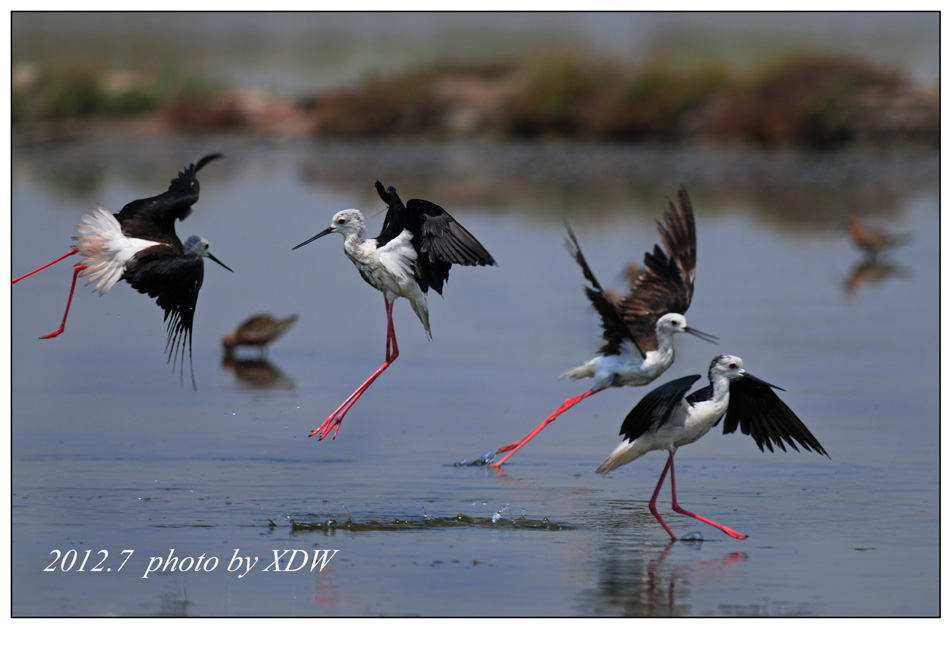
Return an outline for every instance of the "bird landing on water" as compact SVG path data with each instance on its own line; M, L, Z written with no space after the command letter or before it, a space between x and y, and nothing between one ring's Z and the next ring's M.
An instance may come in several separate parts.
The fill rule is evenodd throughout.
M333 430L335 439L345 414L368 387L399 355L392 317L393 304L400 297L407 299L431 339L431 333L426 295L430 287L441 295L452 265L480 266L495 265L495 260L475 237L439 205L420 199L411 199L404 204L393 187L385 188L378 180L375 185L377 192L388 208L380 235L374 238L365 238L366 228L363 214L355 209L345 209L334 215L329 227L293 248L297 249L332 232L344 236L344 251L367 283L383 294L387 317L386 357L381 367L373 374L333 413L310 436L320 434L321 440Z

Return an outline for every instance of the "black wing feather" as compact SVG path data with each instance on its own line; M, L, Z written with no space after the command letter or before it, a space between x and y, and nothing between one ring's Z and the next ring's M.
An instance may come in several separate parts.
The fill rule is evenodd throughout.
M679 208L672 202L668 202L663 224L657 221L657 227L665 250L658 245L644 256L644 269L620 304L621 311L640 348L651 350L657 348L656 323L659 318L668 313L685 313L691 302L696 269L696 240L695 221L689 195L682 187L678 192Z
M411 199L404 205L393 186L386 188L377 180L376 185L377 192L388 207L382 231L376 240L379 248L388 243L406 228L410 231L417 258L414 269L416 279L423 291L427 291L430 286L441 294L452 264L471 266L495 265L495 260L474 236L440 206L426 200Z
M378 248L384 246L401 233L406 226L407 214L405 206L393 187L386 189L377 179L375 186L380 197L387 206L387 211L381 232L376 238Z
M167 343L168 361L177 366L180 354L182 365L180 370L183 374L184 349L187 344L190 365L192 353L192 332L197 299L203 280L204 270L203 258L195 255L184 255L168 245L157 245L140 252L134 265L126 269L122 277L138 291L156 299L156 303L164 312L164 319L167 323ZM192 384L196 387L192 364L191 368Z
M191 207L198 201L200 186L195 174L208 163L221 157L221 154L215 153L202 158L195 164L191 164L181 172L171 182L167 191L159 195L147 198L135 200L125 205L116 215L124 233L128 236L170 244L178 249L183 250L182 244L175 233L175 222L186 218L191 212Z
M752 377L746 376L732 382L730 386L730 398L723 425L723 434L734 433L738 426L743 434L750 435L755 441L761 451L767 449L774 452L774 445L786 452L785 442L797 451L796 443L806 450L830 457L815 437L804 424L778 396L769 384Z
M703 376L696 374L670 381L650 391L640 400L623 421L619 434L631 442L653 428L658 428L668 421L693 384Z
M585 292L589 300L601 318L604 343L597 352L602 355L616 355L620 353L621 346L624 341L630 341L639 351L643 355L618 306L602 287L594 275L580 249L579 244L572 230L568 224L566 246L569 252L581 268L585 279L591 283L591 287L585 287Z

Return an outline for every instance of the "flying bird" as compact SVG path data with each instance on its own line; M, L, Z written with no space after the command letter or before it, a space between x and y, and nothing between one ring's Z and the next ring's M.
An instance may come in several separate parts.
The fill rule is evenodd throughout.
M84 216L78 225L73 248L60 258L16 279L14 283L78 252L82 258L75 266L64 318L59 328L40 338L54 338L63 332L77 281L80 275L88 278L86 285L96 283L93 289L103 296L122 278L138 291L153 297L165 313L168 335L166 347L171 362L176 365L186 343L191 360L191 335L196 301L203 279L203 258L208 257L230 271L232 270L208 252L208 242L197 236L190 236L183 245L176 233L175 222L187 218L199 196L199 184L195 175L203 166L222 155L212 154L187 167L172 181L167 191L159 195L129 202L116 215L100 204ZM196 385L192 367L192 385Z
M195 235L191 236L182 244L151 241L123 236L119 223L108 210L100 206L92 214L83 217L83 223L78 225L77 248L84 258L85 268L82 275L89 275L88 283L97 282L92 291L99 291L100 295L107 293L120 278L129 283L134 289L155 299L158 306L163 309L167 328L166 349L169 361L175 366L181 355L183 372L184 348L187 344L190 365L192 356L192 334L195 310L199 291L203 283L204 273L203 257L207 257L231 272L232 270L211 254L207 240ZM192 365L191 372L192 386L196 386Z
M807 451L830 457L812 433L773 390L779 388L748 373L739 357L721 354L713 359L708 370L709 385L687 395L688 391L701 375L691 375L668 382L654 389L644 396L623 421L620 432L624 440L595 472L604 474L633 461L648 452L655 450L667 451L668 459L649 503L650 511L675 542L676 536L656 511L656 500L668 471L671 479L673 510L708 524L737 539L746 539L746 535L681 508L677 503L673 459L679 447L695 442L722 421L724 434L734 433L737 428L744 434L751 436L761 451L774 451L775 446L786 452L786 443L798 452L798 444Z
M585 287L586 295L600 316L604 342L595 358L560 375L574 380L593 378L593 386L586 392L568 399L532 431L520 440L500 448L488 458L508 452L502 459L490 462L490 466L498 468L562 413L584 399L609 387L638 386L650 383L668 369L674 360L673 336L684 331L711 342L718 339L687 325L685 314L692 300L696 270L696 235L693 209L686 189L679 190L679 208L669 201L662 223L656 222L665 251L658 245L644 255L644 269L639 272L627 294L620 301L604 290L589 267L572 230L568 227L567 248L578 264L590 285Z
M195 174L209 162L222 157L219 152L202 157L196 164L190 164L172 180L167 191L162 194L129 202L116 214L108 214L119 224L121 235L132 239L128 244L118 239L111 241L117 245L114 252L122 254L126 260L136 251L146 247L144 241L168 244L183 252L183 245L175 230L176 220L183 220L191 214L193 205L198 201L200 186ZM81 261L75 266L63 321L59 328L40 337L46 339L56 337L63 332L74 292L76 281L79 275L89 275L86 265ZM99 205L93 212L89 222L83 221L94 228L84 233L81 224L76 226L81 235L73 239L79 241L82 236L96 237L98 225L105 224L104 232L113 237L113 231L108 228L108 222L95 222L99 210L106 210ZM13 284L79 252L78 246L74 245L71 250L58 258L13 280ZM97 249L87 245L95 255ZM91 277L86 285L93 281Z
M382 366L351 394L310 436L319 435L321 440L332 431L335 439L346 413L378 376L398 357L399 351L394 330L392 311L395 300L400 297L407 299L431 340L431 334L426 295L430 287L441 295L452 264L471 266L495 265L495 261L485 248L465 228L440 206L426 200L412 199L403 204L394 187L385 188L378 180L375 185L379 196L388 207L381 232L376 238L365 239L365 225L362 213L355 209L342 210L333 216L330 226L292 249L296 249L329 234L338 233L344 237L344 251L367 283L383 293L387 319L386 356Z

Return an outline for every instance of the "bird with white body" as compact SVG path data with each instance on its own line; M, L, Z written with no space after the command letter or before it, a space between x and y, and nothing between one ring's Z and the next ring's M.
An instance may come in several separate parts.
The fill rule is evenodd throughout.
M573 380L592 378L594 383L589 390L564 402L544 421L519 441L500 448L489 458L491 467L498 468L562 413L584 399L609 387L638 386L650 383L668 369L674 360L673 335L686 332L711 342L717 339L689 326L684 315L692 300L696 270L696 240L695 221L691 203L685 188L679 191L679 209L670 201L664 216L664 222L657 225L665 251L657 245L644 256L644 270L638 273L628 293L619 301L603 288L591 271L572 230L568 228L568 248L590 285L585 288L588 299L600 315L604 342L595 358L560 375ZM499 461L490 460L495 456L507 452Z
M362 278L373 287L383 293L387 317L386 357L382 366L351 394L310 436L319 434L321 440L332 431L335 438L346 413L376 378L397 358L399 353L392 317L393 303L400 297L407 299L431 340L431 333L426 295L430 287L440 294L453 264L472 266L494 265L495 261L488 252L468 231L440 206L426 200L410 199L404 205L392 185L387 189L377 180L377 192L388 208L381 232L376 238L365 238L366 228L362 213L355 209L342 210L333 216L329 227L293 248L297 249L328 234L337 233L344 237L344 252L357 268Z
M681 508L677 502L673 458L679 448L697 441L722 421L725 435L738 429L753 438L761 451L777 446L785 452L785 442L798 452L798 445L805 449L828 457L827 452L804 424L772 389L781 389L748 373L739 357L722 354L713 359L708 370L709 383L705 388L686 394L701 375L686 376L661 385L644 396L625 418L620 430L624 439L598 469L597 473L604 474L629 463L654 450L667 452L668 459L649 503L649 509L673 540L678 539L656 511L656 500L668 471L671 479L673 510L708 524L737 539L746 539L746 535Z

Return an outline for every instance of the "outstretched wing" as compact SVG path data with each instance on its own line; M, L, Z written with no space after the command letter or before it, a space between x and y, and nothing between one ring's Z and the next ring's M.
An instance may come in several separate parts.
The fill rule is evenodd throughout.
M631 341L643 357L644 356L626 322L618 306L604 290L592 272L581 250L572 230L568 224L567 229L568 238L566 245L569 252L581 268L585 279L590 282L591 286L585 287L585 292L589 300L601 318L604 343L597 352L602 355L619 355L623 341Z
M181 250L182 245L175 232L175 221L181 219L185 219L191 212L191 207L198 201L200 186L195 174L208 163L223 156L217 153L203 157L195 164L191 164L173 179L167 191L159 195L147 198L135 200L125 205L116 215L122 227L123 232L128 236L156 241L174 246Z
M414 271L417 280L424 291L431 287L441 294L452 264L471 266L495 265L495 260L474 236L440 206L426 200L411 199L404 205L392 185L386 190L378 180L376 184L377 191L388 207L382 231L377 238L377 246L382 247L407 228L412 235L412 243L417 255Z
M187 345L190 365L192 354L192 332L197 299L203 280L203 258L193 254L182 254L169 245L158 245L147 249L139 254L134 265L125 272L123 278L138 291L156 299L156 303L164 312L164 319L167 323L167 344L168 360L175 367L181 357L181 371L183 375L183 364L184 350ZM192 384L196 388L192 364L191 368Z
M747 375L731 382L729 405L725 415L723 430L725 434L733 433L738 427L743 434L751 435L762 452L767 447L769 451L774 451L773 445L777 445L782 451L786 451L785 442L798 452L796 443L806 450L830 457L806 426L778 396L769 384L753 376Z
M668 313L686 313L692 298L696 267L696 236L694 215L688 193L682 187L678 194L679 208L670 201L664 214L664 222L657 225L665 251L658 245L644 256L645 269L638 277L628 293L621 302L620 310L640 349L657 349L656 324L658 319Z
M391 185L387 190L377 179L375 186L380 197L388 207L381 232L376 238L378 247L383 247L401 233L406 226L407 215L406 208L396 191Z
M702 376L695 374L670 381L650 391L640 400L623 421L619 434L624 437L626 441L632 442L652 428L658 428L667 423L675 410L680 404L691 386Z

